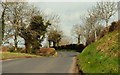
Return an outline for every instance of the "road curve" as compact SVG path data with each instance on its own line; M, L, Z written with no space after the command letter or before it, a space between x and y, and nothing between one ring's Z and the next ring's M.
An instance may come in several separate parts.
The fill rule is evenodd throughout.
M4 61L2 61L2 73L73 73L75 72L71 69L73 69L72 67L74 66L73 62L75 61L74 58L78 53L74 52L58 52L58 56L56 57L48 57L32 58L26 58L16 59Z

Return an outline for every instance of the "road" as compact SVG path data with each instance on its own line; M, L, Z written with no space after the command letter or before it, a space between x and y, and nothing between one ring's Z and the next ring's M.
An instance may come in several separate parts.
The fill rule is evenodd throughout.
M75 67L75 62L74 64L75 59L73 58L79 53L73 52L58 52L58 56L56 57L47 57L31 58L23 58L19 59L7 60L2 62L2 73L74 73L73 67Z

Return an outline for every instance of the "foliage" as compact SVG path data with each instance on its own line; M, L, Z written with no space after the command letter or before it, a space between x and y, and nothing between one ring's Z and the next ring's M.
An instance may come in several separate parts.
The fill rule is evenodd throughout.
M52 42L54 47L59 45L60 40L61 41L63 34L63 33L59 28L55 26L51 26L51 29L50 27L47 33L47 39L49 43L49 48Z
M60 33L56 31L53 31L49 33L52 34L48 36L48 38L49 36L48 41L52 41L54 44L52 45L56 46L57 42L58 44L61 39L61 34Z
M120 26L120 20L117 22L112 22L110 27L109 28L109 32L111 32L115 30L118 30Z
M21 27L21 35L20 33L21 37L23 37L25 40L25 44L27 53L32 53L30 52L35 53L37 49L38 49L42 46L41 43L44 39L45 35L45 34L47 31L46 30L49 25L50 25L47 20L46 24L45 22L44 24L44 20L42 16L38 15L37 16L33 16L31 19L31 23L30 24L26 29L24 28L22 29ZM32 48L32 49L29 48L33 47Z
M103 28L100 32L99 36L98 34L98 39L99 39L106 35L106 34L115 30L118 30L120 26L120 21L115 21L117 22L112 22L110 26L108 27Z

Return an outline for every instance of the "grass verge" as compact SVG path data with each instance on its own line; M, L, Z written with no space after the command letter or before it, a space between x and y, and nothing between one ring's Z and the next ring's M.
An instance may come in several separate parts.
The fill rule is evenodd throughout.
M83 72L84 73L118 73L119 65L118 60L120 60L120 58L118 58L118 53L120 53L120 47L118 45L118 34L120 34L116 31L112 32L106 35L102 38L96 42L93 43L88 46L84 49L82 53L77 56L78 60L78 64L80 68Z
M1 56L0 60L12 59L17 58L30 58L39 57L41 56L30 54L22 53L10 52L1 52L0 55Z

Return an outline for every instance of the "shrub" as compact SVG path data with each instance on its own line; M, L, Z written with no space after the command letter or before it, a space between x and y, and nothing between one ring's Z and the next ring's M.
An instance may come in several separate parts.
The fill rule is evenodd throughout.
M111 32L115 30L118 30L118 28L120 25L120 21L116 22L112 22L110 28L109 27L109 32Z
M44 56L54 56L56 54L56 50L53 48L40 48L37 52L36 54Z
M112 22L110 26L108 27L106 27L101 31L99 37L98 35L98 39L102 38L105 34L106 36L106 33L111 32L115 30L119 30L120 26L120 20L116 22ZM108 29L108 30L107 31L107 29Z
M3 49L0 51L5 52L9 51L9 48L6 46L0 46L0 49Z
M106 36L106 32L107 34L108 32L109 27L105 27L102 31L101 29L100 36L99 34L98 39L102 38L105 34Z

